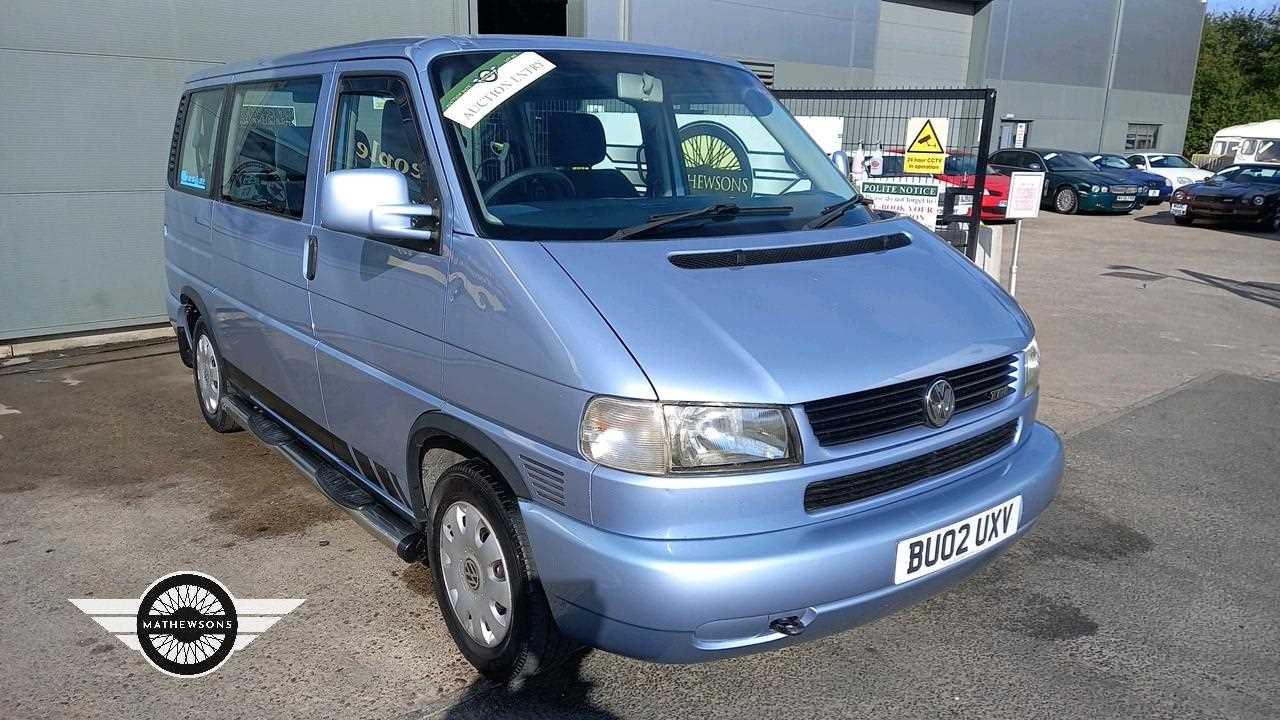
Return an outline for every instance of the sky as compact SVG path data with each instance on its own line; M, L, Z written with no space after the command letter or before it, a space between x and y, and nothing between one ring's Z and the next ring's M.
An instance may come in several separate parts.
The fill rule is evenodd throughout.
M1207 5L1208 12L1217 12L1228 11L1237 9L1252 10L1267 10L1280 4L1280 0L1208 0Z

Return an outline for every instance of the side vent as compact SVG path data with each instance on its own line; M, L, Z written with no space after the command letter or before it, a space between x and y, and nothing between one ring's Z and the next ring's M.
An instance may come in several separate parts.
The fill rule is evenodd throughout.
M691 253L680 253L669 255L669 261L677 267L693 270L740 267L826 259L892 250L910 245L910 238L901 232L893 234L840 242L772 248L748 249Z
M531 493L539 498L559 507L565 507L564 473L560 470L522 455L520 457Z
M776 67L774 63L745 60L738 60L742 65L751 72L767 87L772 88L774 84L775 72Z
M174 129L171 140L167 174L169 186L174 188L176 181L179 147L187 113L190 95L185 93L180 99L175 121Z

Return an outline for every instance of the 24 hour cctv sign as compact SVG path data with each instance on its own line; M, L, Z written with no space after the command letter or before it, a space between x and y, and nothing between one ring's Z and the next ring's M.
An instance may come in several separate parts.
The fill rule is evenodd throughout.
M441 101L444 116L464 127L470 129L502 103L536 80L556 68L554 64L535 52L511 52L498 55L471 73L447 92Z

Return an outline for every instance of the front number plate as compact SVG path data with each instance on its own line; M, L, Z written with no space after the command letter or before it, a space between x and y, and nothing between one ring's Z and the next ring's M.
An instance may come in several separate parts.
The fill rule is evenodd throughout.
M1174 203L1170 205L1170 211L1172 215L1179 216L1187 214L1187 205L1179 203Z
M1157 189L1150 189L1148 192L1149 197L1159 197L1161 191Z
M1012 537L1019 527L1021 507L1021 495L953 524L898 542L894 583L899 584L925 576L972 557Z
M1132 202L1136 200L1136 195L1120 195L1116 197L1117 202L1126 203Z

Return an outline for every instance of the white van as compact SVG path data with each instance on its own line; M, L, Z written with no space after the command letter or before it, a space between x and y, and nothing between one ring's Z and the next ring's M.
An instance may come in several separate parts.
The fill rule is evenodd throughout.
M1230 156L1233 163L1280 163L1280 118L1266 121L1233 126L1222 129L1215 135L1210 151L1211 155Z

